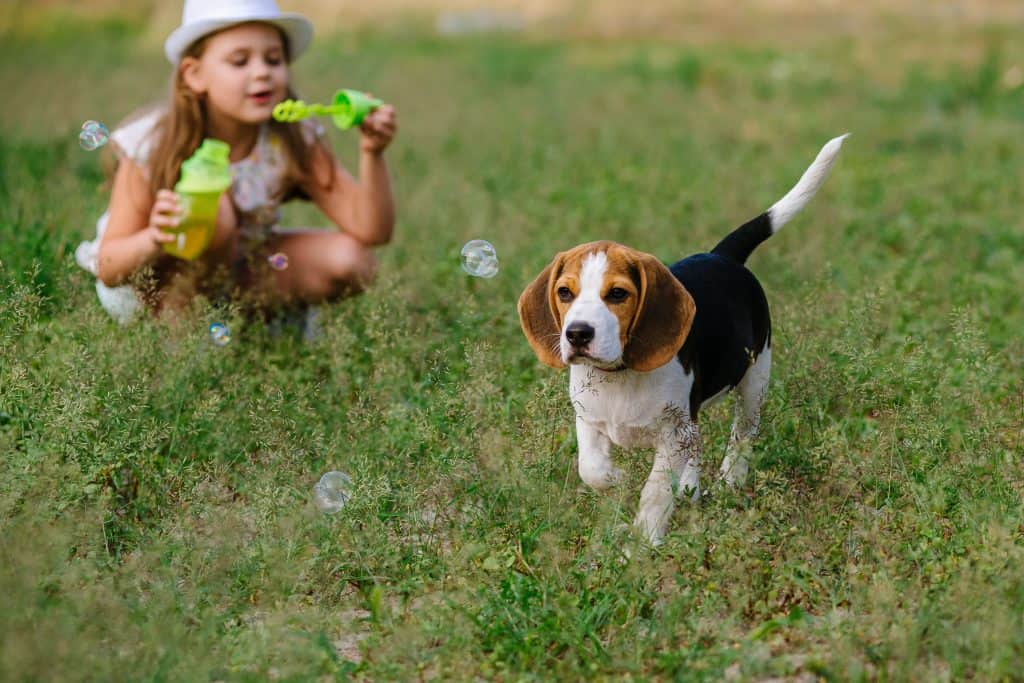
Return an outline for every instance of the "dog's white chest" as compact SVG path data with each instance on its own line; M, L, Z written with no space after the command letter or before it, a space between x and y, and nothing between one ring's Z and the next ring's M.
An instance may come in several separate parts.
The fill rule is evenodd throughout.
M692 376L687 374L676 359L661 368L645 373L628 370L607 372L583 365L570 366L570 396L578 417L609 437L619 447L652 447L658 429L669 413L688 410Z

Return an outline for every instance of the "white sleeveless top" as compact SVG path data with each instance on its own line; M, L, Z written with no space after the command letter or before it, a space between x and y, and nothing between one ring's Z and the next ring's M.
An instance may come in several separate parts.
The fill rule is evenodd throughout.
M273 228L280 220L280 202L286 188L287 159L283 141L264 124L260 129L257 142L249 156L231 164L232 184L229 190L237 211L243 244L257 245L267 239ZM149 158L155 141L154 128L165 111L162 107L144 112L113 131L109 137L118 158L130 158L148 176ZM111 288L97 280L97 289L101 302L111 315L122 322L129 320L141 306L133 289L127 285ZM107 226L109 211L102 213L97 222L95 239L80 243L75 253L77 264L96 276L99 244ZM312 144L326 134L324 128L316 120L306 120L299 123L307 143Z

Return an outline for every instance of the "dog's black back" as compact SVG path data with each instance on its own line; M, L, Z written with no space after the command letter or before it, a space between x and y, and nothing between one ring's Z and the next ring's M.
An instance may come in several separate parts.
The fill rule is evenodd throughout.
M677 355L685 370L694 374L694 382L690 397L691 415L696 418L702 403L722 392L735 387L758 355L770 341L771 328L768 304L764 291L756 278L742 263L717 253L702 253L688 257L670 266L670 270L694 298L696 312L689 335Z
M732 231L709 252L693 255L670 266L671 271L693 297L697 310L689 335L677 355L684 369L695 376L690 396L691 416L696 419L701 404L721 393L735 387L770 342L771 326L767 299L758 281L744 264L756 247L774 234L796 214L813 196L826 178L846 135L828 141L792 189L768 210Z

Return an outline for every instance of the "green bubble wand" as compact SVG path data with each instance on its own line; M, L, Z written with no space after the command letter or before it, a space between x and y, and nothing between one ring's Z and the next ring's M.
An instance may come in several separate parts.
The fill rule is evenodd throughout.
M345 89L336 91L330 106L316 103L308 104L301 100L285 100L277 104L272 111L273 118L279 122L294 123L312 116L330 116L335 126L341 130L345 130L360 125L371 112L385 103L360 91Z

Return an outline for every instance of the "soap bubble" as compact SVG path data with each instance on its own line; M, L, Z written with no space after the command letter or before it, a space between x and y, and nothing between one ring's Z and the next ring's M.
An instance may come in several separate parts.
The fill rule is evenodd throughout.
M315 501L317 506L321 511L332 514L341 510L352 496L352 481L347 474L337 471L330 471L323 475L314 488Z
M109 139L109 131L103 124L93 120L90 120L85 122L79 135L79 141L82 148L88 151L93 151L106 144Z
M287 268L289 264L289 259L286 253L278 252L268 257L268 264L275 270L281 271Z
M475 277L490 278L495 276L498 272L499 266L495 249L492 244L484 240L471 240L465 244L461 251L461 264L464 271Z
M227 326L220 322L216 323L212 323L209 327L209 333L212 343L219 347L226 346L231 340L231 335Z

